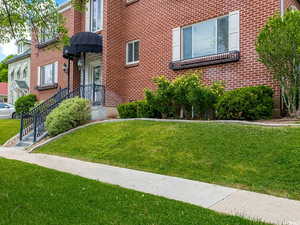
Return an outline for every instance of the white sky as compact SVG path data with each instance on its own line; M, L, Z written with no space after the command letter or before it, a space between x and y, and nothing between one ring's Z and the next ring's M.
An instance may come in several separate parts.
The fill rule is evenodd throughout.
M5 57L11 54L16 54L17 52L17 46L15 45L15 41L11 41L10 43L4 44L0 44L0 60Z

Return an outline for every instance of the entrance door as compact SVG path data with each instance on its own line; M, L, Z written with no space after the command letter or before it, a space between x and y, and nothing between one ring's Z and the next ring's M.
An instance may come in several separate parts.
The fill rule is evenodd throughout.
M93 96L93 101L95 105L101 105L102 103L103 96L103 92L101 84L102 84L101 70L101 66L99 65L94 65L96 66L92 66L92 70L93 86L94 91Z
M96 85L101 85L102 81L101 83L101 69L100 65L96 66L93 66L92 69L93 83Z

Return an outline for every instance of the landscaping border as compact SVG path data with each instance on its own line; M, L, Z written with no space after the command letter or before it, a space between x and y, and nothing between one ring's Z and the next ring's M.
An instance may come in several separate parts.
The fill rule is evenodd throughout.
M223 123L249 125L259 126L272 127L300 127L300 124L278 124L274 123L252 122L248 121L230 120L206 120L208 121L202 120L186 120L166 119L162 119L140 118L134 118L132 119L115 119L99 121L89 123L75 128L44 141L33 146L29 147L26 149L28 152L32 152L38 148L43 146L49 143L75 131L83 128L97 124L105 123L109 123L127 121L135 121L133 120L140 121L146 121L167 122L171 122L192 123Z
M16 135L7 140L2 146L0 144L0 147L11 147L15 145L19 140L19 138L20 134L16 134Z

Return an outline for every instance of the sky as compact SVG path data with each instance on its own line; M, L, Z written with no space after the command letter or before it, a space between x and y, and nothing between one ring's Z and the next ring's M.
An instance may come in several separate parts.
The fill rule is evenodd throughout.
M0 61L1 61L7 56L12 54L16 54L17 52L17 48L15 44L15 41L11 41L10 43L4 44L0 44ZM60 4L64 3L65 2L69 0L56 0L57 3Z

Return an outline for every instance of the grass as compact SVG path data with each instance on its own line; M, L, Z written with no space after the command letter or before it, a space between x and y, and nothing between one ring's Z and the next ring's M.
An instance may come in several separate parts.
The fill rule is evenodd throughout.
M300 128L275 128L239 125L235 124L197 123L158 122L144 121L128 121L124 122L99 124L76 131L40 148L37 152L60 155L90 161L97 162L180 177L228 186L285 197L300 200Z
M219 214L212 211L191 205L122 188L82 178L33 165L0 158L0 224L3 225L56 225L60 224L67 225L184 225L263 225L264 223L247 220L238 217Z
M19 132L20 122L19 120L5 119L0 119L0 145L2 145L8 140L12 137L16 135Z

